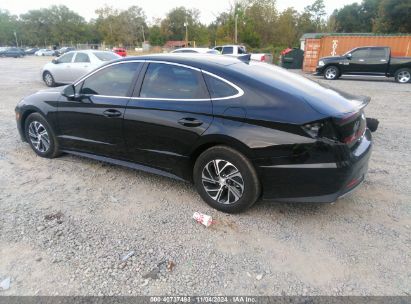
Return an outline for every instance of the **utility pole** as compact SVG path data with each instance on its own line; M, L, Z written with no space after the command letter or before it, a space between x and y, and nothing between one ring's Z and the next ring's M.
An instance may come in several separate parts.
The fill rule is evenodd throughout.
M187 16L186 16L184 25L185 27L185 31L186 29L185 34L185 47L188 47L188 25Z
M141 26L143 37L143 44L145 41L145 36L144 29L143 25Z
M238 14L235 14L235 44L237 44L237 37L238 33L237 28L238 18Z
M14 30L14 34L16 42L16 47L18 47L18 42L16 30L15 32Z

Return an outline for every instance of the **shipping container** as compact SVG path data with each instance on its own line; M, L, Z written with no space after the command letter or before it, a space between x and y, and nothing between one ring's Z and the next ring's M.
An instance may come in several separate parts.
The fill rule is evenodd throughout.
M392 56L407 56L411 57L411 35L350 35L344 34L335 35L319 34L319 38L306 38L304 46L305 50L303 67L303 71L308 72L314 72L319 60L321 57L342 55L352 49L365 46L379 46L390 47L392 52Z

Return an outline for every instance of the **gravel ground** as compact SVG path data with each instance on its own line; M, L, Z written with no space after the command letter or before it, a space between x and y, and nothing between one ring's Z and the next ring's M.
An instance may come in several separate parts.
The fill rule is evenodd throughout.
M410 186L411 140L411 85L399 85L388 79L343 79L332 82L316 79L333 87L373 97L366 115L380 119L380 127L374 135L375 146L371 160L368 178L362 186L350 196L331 204L293 204L260 202L247 212L239 215L226 215L210 208L204 203L191 185L141 172L68 155L52 160L38 158L27 144L20 141L14 121L14 107L21 98L45 87L39 76L40 69L49 58L26 57L22 59L0 58L0 281L11 277L10 289L0 291L1 295L239 295L409 295L411 291L410 235L411 229ZM216 222L207 229L190 218L195 210L212 215Z

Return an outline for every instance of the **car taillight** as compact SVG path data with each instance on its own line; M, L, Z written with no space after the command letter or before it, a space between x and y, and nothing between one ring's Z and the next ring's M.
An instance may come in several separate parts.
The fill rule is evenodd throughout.
M262 55L261 57L261 61L264 62L265 60L265 55Z

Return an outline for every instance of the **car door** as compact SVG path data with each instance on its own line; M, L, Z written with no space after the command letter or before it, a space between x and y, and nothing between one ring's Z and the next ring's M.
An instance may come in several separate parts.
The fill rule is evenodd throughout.
M212 112L212 103L200 70L195 68L171 63L151 62L145 66L145 74L139 81L134 94L134 98L129 101L124 117L124 127L126 143L130 156L135 161L170 172L181 177L190 160L189 154L195 143L210 125L213 119Z
M117 158L123 158L125 154L125 149L123 133L123 118L126 105L129 100L134 84L142 65L140 62L120 62L122 63L113 64L106 66L90 75L85 79L75 85L75 96L71 98L63 96L59 103L58 112L59 133L58 136L62 149L66 149Z
M378 74L384 75L387 71L388 66L389 54L388 48L380 47L374 47L369 49L369 55L367 61L367 69L369 73Z
M74 52L70 52L63 55L57 59L56 58L55 64L52 71L51 72L54 78L55 82L60 83L66 83L71 82L70 77L71 65L74 54Z
M73 81L88 73L90 70L91 65L90 58L88 54L84 52L76 52L73 62L71 65L71 75L72 81Z
M347 73L359 74L368 72L369 71L368 64L369 48L359 48L351 52L351 58L349 61L349 65L347 68Z

